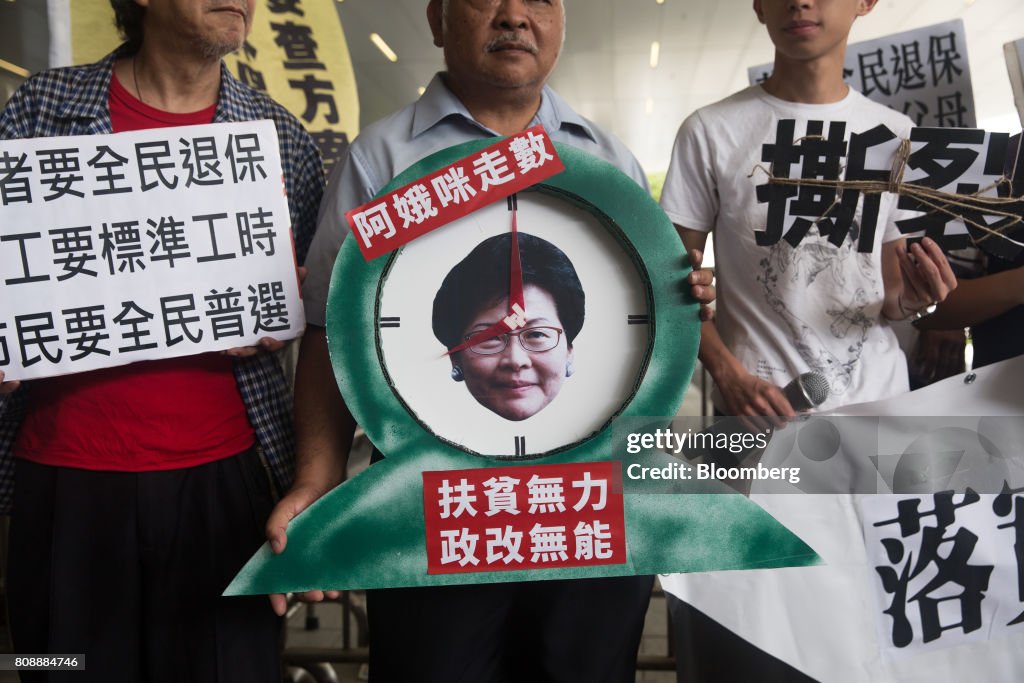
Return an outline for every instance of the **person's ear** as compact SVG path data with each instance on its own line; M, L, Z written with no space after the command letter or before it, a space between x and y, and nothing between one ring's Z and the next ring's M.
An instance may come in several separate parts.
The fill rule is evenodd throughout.
M430 0L427 7L427 18L433 38L433 44L437 47L444 47L443 5L442 0Z
M753 0L753 9L758 18L759 22L763 25L765 22L762 4L762 0Z
M864 16L871 12L878 4L878 0L858 0L858 7L857 16Z
M461 352L448 355L452 366L452 368L450 375L452 380L456 382L460 382L464 381L464 374L461 366L461 362L460 358Z
M575 370L574 365L574 351L572 345L568 345L568 351L566 361L566 378L570 377L574 374Z

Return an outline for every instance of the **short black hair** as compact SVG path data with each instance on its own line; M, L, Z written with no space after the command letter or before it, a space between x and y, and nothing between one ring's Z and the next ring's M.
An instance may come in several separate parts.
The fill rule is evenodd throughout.
M511 232L483 240L464 259L454 266L444 279L433 301L432 326L435 337L450 350L462 343L465 329L480 310L507 296L509 292L510 272ZM534 285L548 292L554 300L557 312L570 346L583 326L585 315L585 294L573 264L563 251L550 242L530 234L519 232L518 239L524 285Z
M132 0L109 0L115 15L115 23L122 37L125 41L127 53L132 54L138 51L143 41L143 25L146 9Z

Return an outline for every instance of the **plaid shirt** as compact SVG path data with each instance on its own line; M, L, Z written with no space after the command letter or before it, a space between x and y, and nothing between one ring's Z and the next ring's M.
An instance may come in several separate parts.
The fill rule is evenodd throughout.
M123 47L96 64L50 70L37 74L19 88L0 115L0 139L99 134L112 133L109 106L109 91L114 61L122 55ZM322 162L315 144L296 118L267 96L251 89L236 80L221 63L221 85L214 122L233 122L272 119L276 124L298 262L303 263L316 226L316 217L324 186ZM294 435L291 414L291 393L276 354L261 353L253 357L235 360L236 380L271 478L279 493L288 489L294 474ZM13 488L13 442L24 411L26 386L13 394L0 397L0 514L10 513Z

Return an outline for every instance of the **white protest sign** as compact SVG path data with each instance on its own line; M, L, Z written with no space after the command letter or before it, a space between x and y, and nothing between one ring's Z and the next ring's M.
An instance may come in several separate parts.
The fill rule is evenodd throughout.
M61 375L145 360L180 356L255 344L262 336L283 339L298 337L304 326L276 129L271 120L158 129L106 135L0 141L0 366L9 380Z
M844 78L849 85L868 97L908 116L919 126L946 127L976 127L976 117L963 21L958 19L872 40L850 44L847 48L844 66ZM773 63L748 68L748 77L751 85L764 81L772 73Z
M1017 540L1024 531L1024 494L1011 482L1014 492L1001 497L989 492L966 504L963 495L952 496L949 514L926 514L936 508L934 495L895 496L817 495L765 492L782 489L774 482L753 485L750 497L816 550L825 564L813 567L678 574L661 577L662 586L752 644L818 680L833 683L873 683L877 681L908 683L973 680L992 681L1018 680L1024 667L1024 622L1013 623L1024 610L1024 598L1019 581L1024 575L1024 544ZM975 416L978 433L986 433L974 443L990 443L1019 460L1021 434L1004 428L1018 424L1022 409L1020 387L1024 379L1024 356L975 370L973 382L965 383L965 375L955 376L909 394L840 409L842 415L896 420L908 416ZM900 518L899 500L920 499L920 529L875 523ZM863 442L843 438L843 447L855 446L838 460L869 462L873 452L856 447ZM902 646L893 641L896 618L905 618L896 633ZM910 521L915 517L904 509L903 519ZM883 580L896 591L887 593Z
M1024 597L1021 583L1024 578L1020 542L1024 535L1024 496L1009 493L997 495L969 493L920 496L871 496L860 501L868 564L874 569L877 614L878 640L886 657L904 657L969 642L982 642L1012 634L1024 634Z

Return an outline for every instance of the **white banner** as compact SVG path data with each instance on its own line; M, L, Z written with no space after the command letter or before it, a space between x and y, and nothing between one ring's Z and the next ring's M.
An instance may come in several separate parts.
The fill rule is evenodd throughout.
M1020 592L1024 546L1014 539L1024 533L1024 494L1017 490L1004 496L982 495L963 506L964 496L949 497L951 504L934 495L874 496L753 493L750 497L818 552L826 564L815 567L668 575L661 579L663 587L749 642L816 679L828 683L878 682L1017 681L1024 670L1024 624L1010 624L1024 609L1024 596ZM967 384L963 374L910 394L842 409L842 415L879 416L975 416L979 434L987 418L1024 414L1020 389L1024 384L1024 356L974 371L977 378ZM981 444L1020 456L1020 434L990 433ZM866 460L882 453L850 452L844 458ZM918 499L916 511L899 507L901 500ZM952 516L934 511L952 507ZM1005 426L1005 418L988 422Z
M976 127L976 117L963 21L958 19L951 21L848 45L844 66L844 78L849 85L871 99L886 105L909 116L918 126L939 127ZM748 68L748 77L751 85L764 81L772 73L773 63Z
M0 142L0 365L9 380L61 375L151 359L180 356L255 344L262 337L287 339L299 336L304 326L276 129L271 120L158 129L109 135L25 139Z

